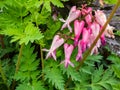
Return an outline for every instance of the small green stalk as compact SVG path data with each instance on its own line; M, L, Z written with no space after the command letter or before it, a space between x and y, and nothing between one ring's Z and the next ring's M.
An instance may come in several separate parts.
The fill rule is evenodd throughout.
M7 84L7 78L6 78L2 68L1 61L0 59L0 70L1 76L5 85L7 86L8 90L10 90L8 85Z
M105 30L106 27L111 20L114 15L114 14L119 6L120 4L120 0L118 0L118 1L114 7L109 17L103 27L101 31L94 41L91 46L86 52L83 57L83 58L80 63L77 67L76 70L78 71L80 67L81 67L88 56L91 52L94 47L101 36Z
M43 57L42 46L40 46L40 49L41 57L42 69L44 69L44 61Z
M16 65L15 75L18 71L20 66L20 62L22 54L22 50L23 50L24 45L23 43L20 47L20 49L17 62ZM14 90L15 84L16 86L16 81L14 80L13 79L12 88L11 90Z
M17 62L16 65L15 75L17 72L18 72L20 64L21 56L22 56L22 52L24 45L23 43L20 48L20 49Z
M44 68L44 61L43 57L42 46L40 44L40 53L41 59L42 71ZM42 74L42 79L44 82L44 74Z

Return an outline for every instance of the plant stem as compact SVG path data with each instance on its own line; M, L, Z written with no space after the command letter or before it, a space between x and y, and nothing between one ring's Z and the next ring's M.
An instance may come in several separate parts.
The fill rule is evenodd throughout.
M68 86L71 80L71 77L69 77L65 85L64 89L67 90L67 86Z
M5 37L2 35L0 35L0 40L2 48L5 48L4 42L3 38Z
M44 61L43 57L42 46L40 44L40 51L41 61L42 65L41 63L42 67L42 71L44 68ZM42 79L44 80L44 75L42 75Z
M76 69L78 72L79 69L82 65L92 50L101 36L105 30L105 28L106 28L108 24L111 20L114 15L114 14L119 6L120 2L120 0L118 0L118 1L114 7L109 17L103 27L101 31L94 41L91 46L85 53L83 57L83 58L80 63L77 67Z
M20 64L21 56L22 56L22 52L24 45L23 43L20 48L20 49L17 62L16 65L15 75L17 72L18 72Z
M22 56L22 52L24 45L23 43L20 47L20 49L17 62L16 65L15 75L17 72L18 72L20 64L21 56ZM12 89L10 90L14 90L14 89L16 82L17 81L13 80L12 87Z
M42 47L40 45L40 50L41 56L42 68L43 70L44 68L44 63L43 56Z
M8 90L10 90L9 86L7 84L7 78L6 78L2 68L1 61L0 59L0 70L1 76L5 85L7 86Z

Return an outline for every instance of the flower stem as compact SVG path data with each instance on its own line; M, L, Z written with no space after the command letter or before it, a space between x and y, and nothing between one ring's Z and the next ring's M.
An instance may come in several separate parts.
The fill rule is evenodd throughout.
M21 56L22 56L22 52L24 45L23 43L20 47L20 49L17 62L16 65L15 75L17 72L18 72L20 64ZM12 87L12 89L10 90L14 90L14 89L16 82L17 81L13 80Z
M43 57L42 46L40 44L40 51L41 61L42 65L41 63L42 67L42 71L44 68L44 61ZM44 80L44 75L42 75L42 79Z
M24 45L23 43L20 48L20 49L17 62L16 65L15 75L17 72L18 72L20 64L21 56L22 56L22 52Z
M5 37L2 35L0 35L0 40L2 48L5 48L4 42L3 38Z
M94 41L91 46L85 53L83 57L83 58L80 63L77 67L76 70L78 71L80 67L81 67L88 56L94 47L101 36L105 30L106 27L111 20L114 15L114 14L119 6L120 4L120 0L118 0L118 1L114 7L109 17L103 27L101 31Z
M9 86L7 84L7 78L6 78L2 68L1 61L0 59L0 70L1 76L5 85L7 86L8 90L10 90Z

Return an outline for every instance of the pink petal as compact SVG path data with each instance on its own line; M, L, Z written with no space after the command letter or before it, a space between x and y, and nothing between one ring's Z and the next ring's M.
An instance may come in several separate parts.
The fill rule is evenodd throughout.
M66 43L65 42L64 47L65 59L65 60L61 62L64 63L65 63L65 67L68 67L69 63L71 66L74 66L74 64L70 62L70 58L73 50L74 49L73 45L69 45Z
M81 45L81 41L79 41L78 44L78 53L76 57L76 61L77 61L82 59L82 52Z
M76 10L76 8L77 7L73 6L70 11L68 16L64 24L62 25L61 30L62 30L67 27L69 27L67 28L71 31L69 32L72 32L72 28L70 27L70 23L76 19L80 16L81 12L80 10Z
M88 14L85 18L85 20L89 26L92 22L92 15Z
M85 21L78 22L80 21L76 20L74 22L74 30L75 36L74 41L74 45L77 46L78 42L78 40L83 29L85 23L83 22Z

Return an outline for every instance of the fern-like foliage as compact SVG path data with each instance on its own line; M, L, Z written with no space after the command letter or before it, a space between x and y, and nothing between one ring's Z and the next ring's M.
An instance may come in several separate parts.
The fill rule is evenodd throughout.
M39 81L35 82L37 81L31 83L34 83L32 85L29 83L24 83L19 85L16 89L17 90L44 90L46 89L42 87L42 83Z
M64 90L64 79L61 70L57 67L57 63L51 59L49 59L49 61L48 60L46 65L43 71L43 74L45 74L45 80L47 80L47 78L49 83L52 83L52 85L54 85L56 89L59 89L59 90ZM49 62L49 63L48 63Z
M43 2L44 6L47 10L51 12L51 8L50 4L52 3L54 5L58 7L64 7L61 1L59 0L40 0Z
M30 10L32 9L29 9L34 7L34 11L35 9L37 13L39 10L39 6L41 5L35 5L40 2L38 1L40 0L33 0L35 1L27 0L21 0L15 1L17 0L12 0L11 3L7 3L7 2L5 3L3 11L0 15L0 27L1 29L0 34L7 35L11 37L12 37L11 43L12 42L19 41L19 44L25 43L27 46L28 42L33 42L37 40L41 40L43 37L43 35L41 33L39 28L33 24L34 20L33 22L33 17L35 14ZM36 21L35 21L36 23L38 22Z
M117 77L120 78L120 56L119 58L116 54L112 54L110 55L109 55L107 59L111 61L112 61L113 65L112 64L112 68Z
M91 73L92 74L88 74L86 73L81 71L80 77L81 75L82 78L81 83L77 84L76 83L76 87L75 90L113 90L112 85L115 85L117 82L116 78L114 76L112 70L111 72L111 68L110 68L106 70L103 69L103 66L100 66L97 70L97 67L95 71L94 69Z
M36 53L33 54L34 47L31 47L30 43L29 45L25 46L23 50L21 61L20 67L18 73L16 73L15 78L17 81L19 80L21 84L19 84L19 86L15 89L18 90L34 90L32 89L37 90L44 90L43 86L42 85L40 79L39 82L37 78L40 73L39 69L38 71L37 69L39 64L39 60L36 60Z
M22 29L18 30L17 28L13 29L14 28L3 30L2 33L3 34L10 36L12 36L12 38L11 42L14 42L19 40L19 44L21 44L25 43L26 45L30 42L34 42L35 40L39 40L43 38L43 36L40 32L38 28L35 27L32 23L28 23L28 24L25 28L25 30L20 30Z
M61 69L63 72L64 75L66 73L68 78L72 77L70 78L74 81L81 81L81 78L79 74L76 70L75 68L69 66L68 68L65 68L64 65L61 65Z

